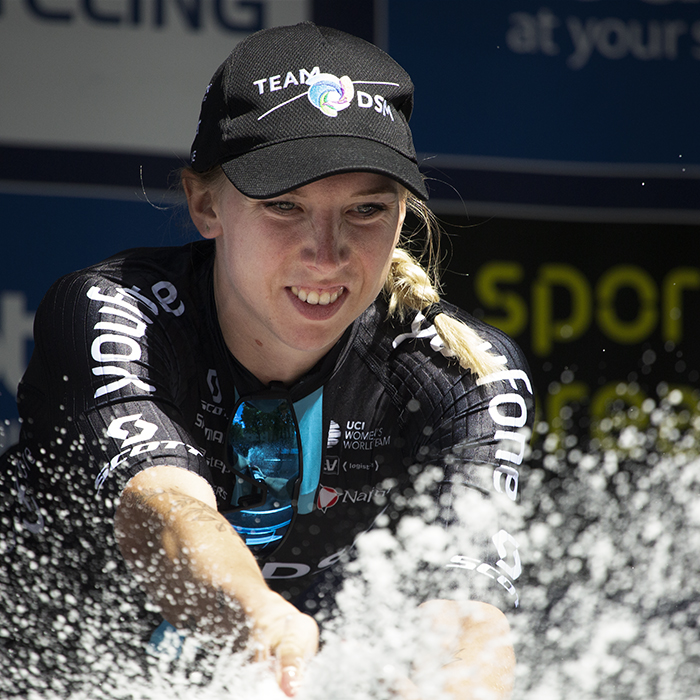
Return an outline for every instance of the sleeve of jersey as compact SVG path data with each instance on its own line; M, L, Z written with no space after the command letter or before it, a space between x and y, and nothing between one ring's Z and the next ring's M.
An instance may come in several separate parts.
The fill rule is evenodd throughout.
M207 476L208 470L203 451L194 443L184 423L179 407L188 375L184 373L186 358L176 352L176 347L186 348L186 303L171 282L125 287L109 277L77 273L59 281L48 293L37 311L35 326L35 350L19 391L20 411L24 419L23 440L44 472L70 473L70 479L104 498L117 496L130 477L151 465L164 464L183 467Z
M425 462L440 465L432 496L439 504L438 517L448 536L447 553L437 579L443 590L437 594L449 597L455 590L470 598L492 603L506 612L520 605L520 579L522 572L520 521L521 478L532 429L534 414L534 394L527 364L519 349L506 337L494 332L489 339L493 349L503 360L502 370L478 379L467 371L442 396L438 420L431 421L431 434L421 449L426 457Z

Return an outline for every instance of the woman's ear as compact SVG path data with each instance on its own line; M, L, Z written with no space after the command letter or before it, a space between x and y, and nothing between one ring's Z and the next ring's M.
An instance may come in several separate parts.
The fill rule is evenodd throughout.
M221 232L221 228L217 214L214 207L214 197L210 188L206 187L194 177L185 173L182 179L182 184L187 199L190 216L195 226L204 238L216 238Z
M407 213L407 201L405 196L400 198L399 207L399 214L396 233L394 243L394 248L398 245L400 240Z

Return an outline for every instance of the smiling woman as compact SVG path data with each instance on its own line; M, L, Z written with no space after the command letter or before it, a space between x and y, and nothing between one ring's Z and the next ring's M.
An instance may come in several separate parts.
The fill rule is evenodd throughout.
M193 221L204 237L216 239L217 248L214 269L214 288L219 322L228 347L237 359L265 383L275 380L291 383L304 375L331 349L351 324L369 307L383 287L405 216L405 198L398 183L382 175L358 172L331 176L298 188L274 199L252 199L241 194L230 182L212 190L201 187L190 172L183 179Z
M272 658L278 683L287 695L295 694L331 615L357 538L384 523L396 528L415 514L413 495L438 468L428 496L435 513L427 519L445 528L458 529L457 495L466 490L481 517L474 527L458 531L459 550L418 563L429 578L413 601L428 627L446 631L429 655L417 650L413 671L393 680L392 697L507 697L513 680L513 653L504 612L518 606L521 565L518 543L497 517L519 500L519 476L533 415L533 390L522 354L508 337L440 299L433 275L408 253L400 238L408 209L423 218L429 242L435 232L408 125L414 97L410 78L387 54L355 37L308 23L263 31L240 43L218 69L205 93L189 166L181 174L192 220L204 239L181 248L130 250L57 281L37 312L35 352L19 390L22 441L4 457L3 471L16 539L4 560L3 580L19 581L2 613L13 645L1 674L22 695L29 688L91 695L109 669L123 669L133 657L145 664L144 637L156 657L171 631L177 640L192 633L219 640L217 654L243 650L257 660ZM31 627L22 621L28 604L43 609ZM115 663L94 663L109 650ZM417 689L417 676L430 682Z

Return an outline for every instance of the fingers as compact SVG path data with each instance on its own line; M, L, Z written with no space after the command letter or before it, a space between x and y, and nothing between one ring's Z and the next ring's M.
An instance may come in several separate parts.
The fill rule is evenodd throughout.
M302 670L299 666L285 666L281 670L278 682L281 689L287 696L292 697L296 695L301 684L301 674Z
M297 613L286 617L282 636L278 644L271 650L274 654L278 683L283 692L290 697L295 696L301 685L305 664L316 652L318 647L318 627L315 621L307 615Z

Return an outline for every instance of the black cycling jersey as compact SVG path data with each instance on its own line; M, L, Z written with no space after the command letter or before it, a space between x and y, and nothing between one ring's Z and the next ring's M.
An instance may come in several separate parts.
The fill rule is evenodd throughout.
M203 241L178 248L130 250L56 282L35 315L35 350L18 392L22 427L20 443L3 458L13 472L15 560L38 555L47 540L59 538L67 575L81 580L70 591L98 588L113 565L99 558L103 549L114 553L110 524L117 497L130 477L151 465L172 465L196 471L212 485L221 511L230 510L234 479L227 451L227 431L236 398L266 389L229 352L217 322L212 283L214 242ZM441 465L444 473L433 494L440 504L442 521L450 520L449 495L458 483L508 506L517 501L520 469L533 416L533 395L525 360L513 342L497 330L442 302L401 322L387 317L386 303L380 298L350 327L335 348L289 390L299 424L304 469L293 519L279 540L271 527L267 544L256 555L269 585L293 601L350 550L357 535L370 529L384 511L395 520L398 506L387 509L394 495L405 494L422 465ZM444 564L447 569L485 581L508 608L518 604L521 566L517 542L504 528L468 539ZM435 314L444 311L471 326L503 361L503 370L480 380L448 356L431 322ZM100 595L93 593L87 598L96 604ZM45 560L39 570L55 565Z

